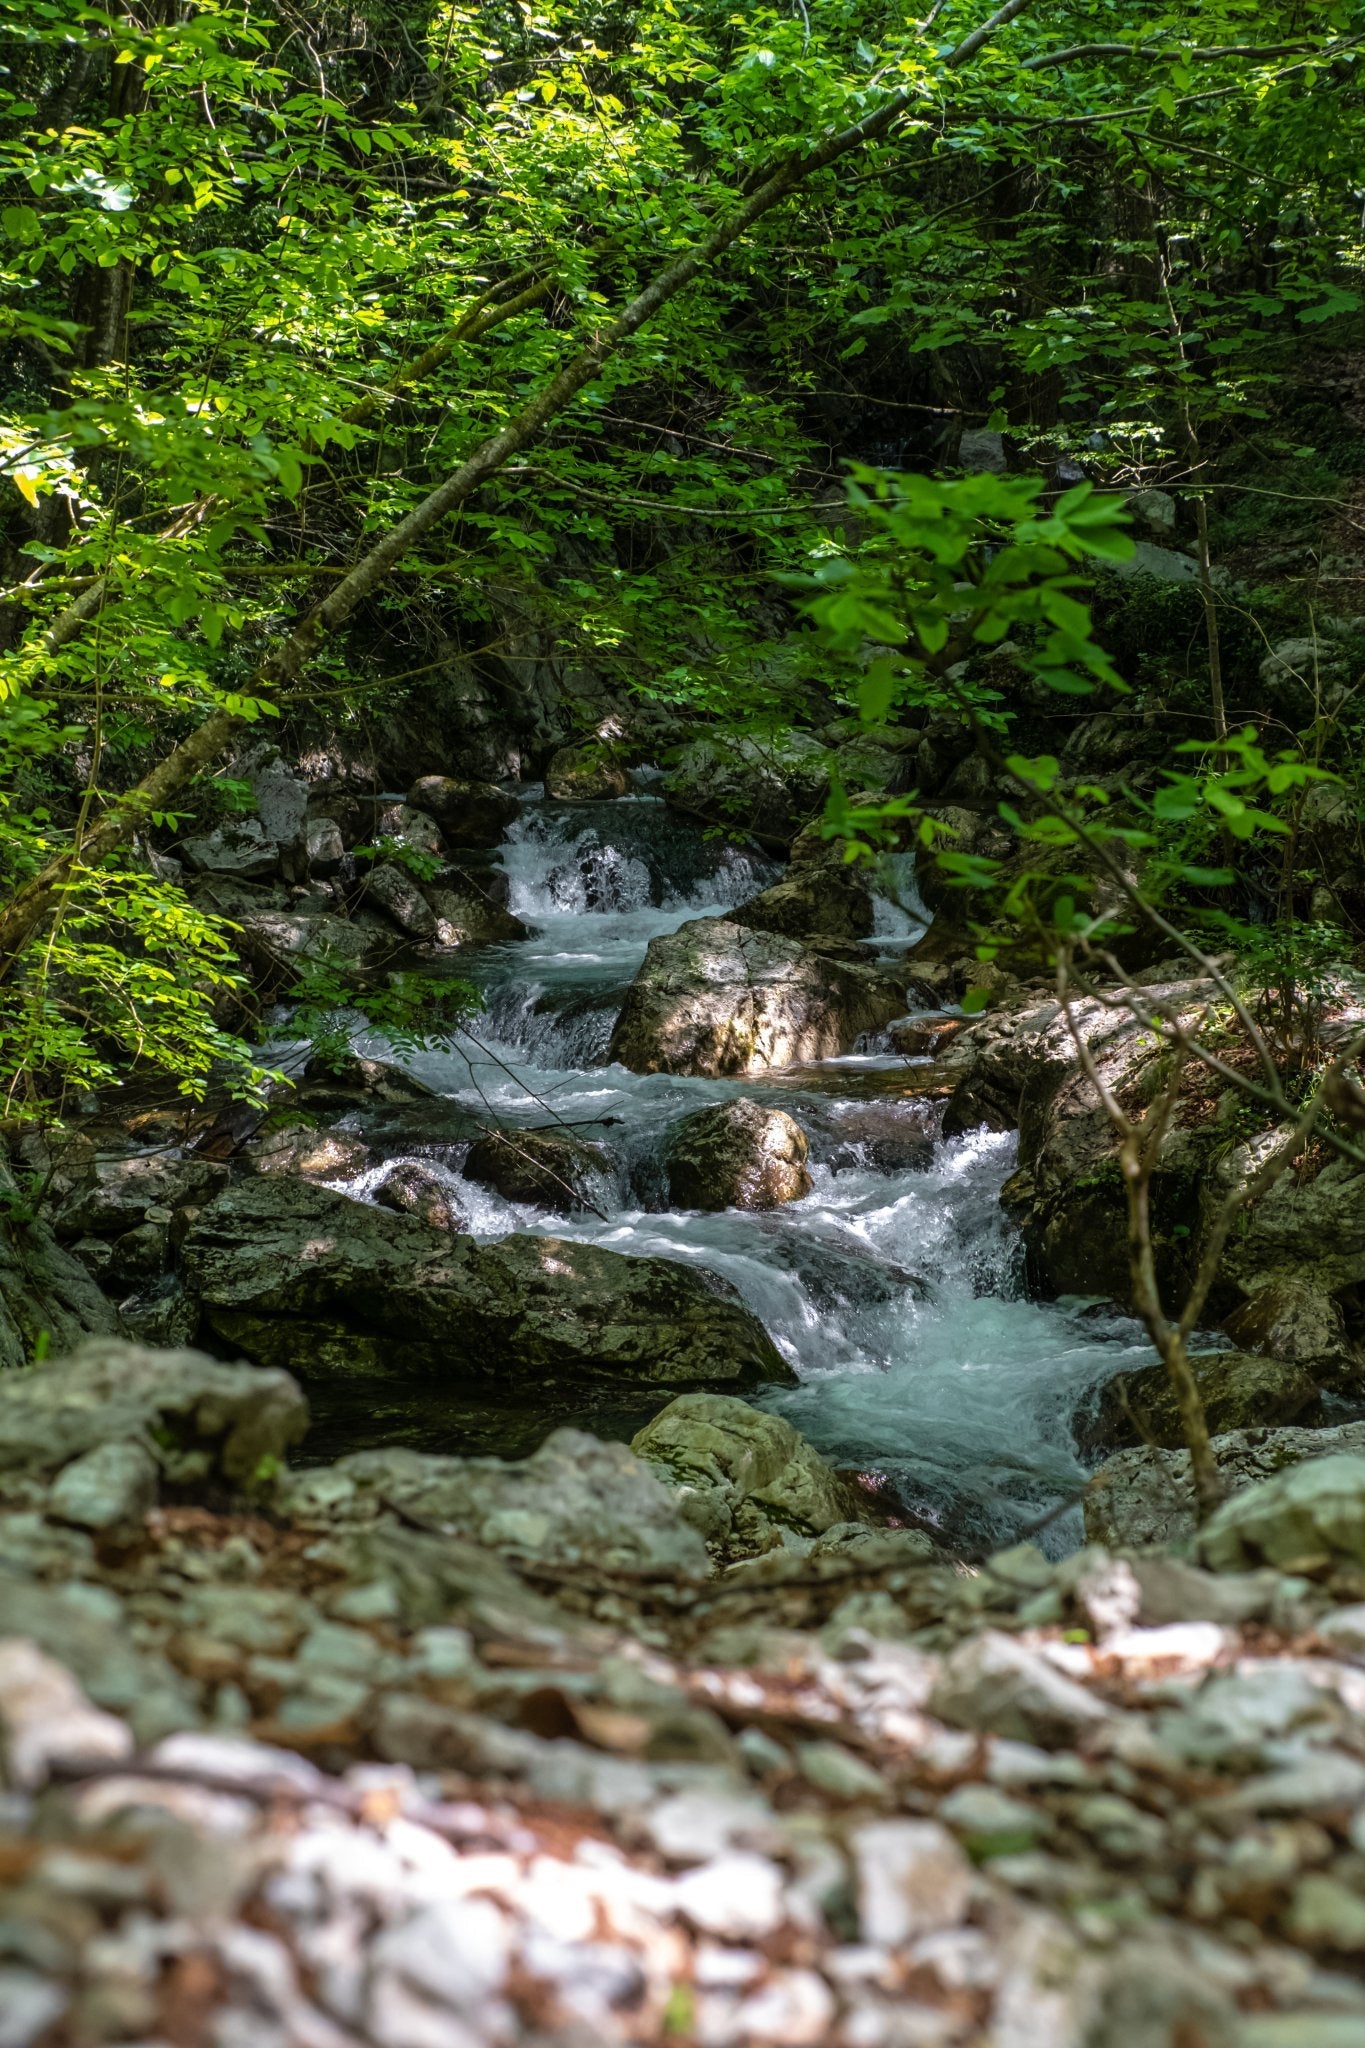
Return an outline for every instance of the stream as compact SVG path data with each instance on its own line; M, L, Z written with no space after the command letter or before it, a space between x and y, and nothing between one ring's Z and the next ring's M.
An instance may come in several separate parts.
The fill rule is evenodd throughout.
M939 1531L956 1547L1005 1545L1076 1492L1085 1477L1069 1424L1090 1390L1153 1356L1136 1324L1093 1302L1031 1303L1024 1295L1018 1247L997 1199L1014 1161L1016 1138L984 1131L942 1141L933 1105L917 1095L905 1058L874 1050L777 1075L725 1080L636 1075L605 1060L613 1021L651 937L738 905L776 877L772 862L707 835L649 793L647 778L638 794L609 803L561 805L530 791L501 851L513 910L532 930L526 939L461 957L460 972L478 981L486 1007L459 1048L407 1057L405 1065L425 1083L482 1119L512 1127L561 1120L602 1143L612 1162L593 1192L599 1211L562 1218L505 1199L445 1169L476 1237L531 1230L705 1266L731 1280L794 1367L801 1384L758 1397L787 1416L833 1464L866 1474L893 1514ZM661 1152L669 1125L707 1101L758 1093L793 1113L808 1134L814 1189L805 1199L770 1212L681 1213L667 1208ZM882 907L870 947L903 947L925 928L907 877ZM1061 1514L1039 1539L1054 1554L1080 1541L1079 1511ZM361 1197L385 1169L377 1168L347 1188Z

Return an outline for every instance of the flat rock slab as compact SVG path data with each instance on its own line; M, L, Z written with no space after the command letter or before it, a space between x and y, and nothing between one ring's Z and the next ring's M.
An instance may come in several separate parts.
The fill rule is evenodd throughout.
M213 1332L257 1361L313 1375L371 1374L498 1386L504 1395L532 1395L538 1386L588 1382L735 1391L795 1377L759 1323L724 1281L668 1259L631 1257L565 1239L516 1235L492 1244L475 1242L317 1186L259 1181L228 1191L207 1208L183 1248L183 1277Z

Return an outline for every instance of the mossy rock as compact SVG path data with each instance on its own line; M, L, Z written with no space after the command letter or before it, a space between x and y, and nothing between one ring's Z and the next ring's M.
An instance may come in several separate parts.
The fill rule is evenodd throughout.
M1302 1365L1253 1353L1226 1351L1195 1355L1190 1361L1211 1434L1290 1423L1304 1416L1318 1401L1319 1387ZM1079 1448L1087 1455L1151 1443L1162 1449L1181 1449L1186 1441L1165 1364L1157 1364L1116 1376L1102 1388L1093 1404L1076 1419L1075 1430Z

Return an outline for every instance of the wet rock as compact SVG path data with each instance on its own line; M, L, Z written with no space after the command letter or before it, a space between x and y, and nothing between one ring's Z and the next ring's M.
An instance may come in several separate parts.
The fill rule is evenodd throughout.
M546 769L546 791L548 796L558 801L589 801L619 798L627 793L628 779L625 768L610 745L598 741L563 747L555 753Z
M371 1191L373 1200L382 1207L413 1215L421 1222L433 1228L450 1231L467 1229L467 1222L449 1185L435 1173L414 1161L405 1161L390 1166Z
M793 1377L761 1326L723 1282L667 1259L627 1257L586 1244L523 1235L480 1245L314 1186L258 1181L230 1191L207 1208L182 1249L183 1275L218 1335L264 1363L292 1362L305 1373L368 1372L506 1386L513 1375L519 1399L529 1397L538 1384L617 1382L679 1388L709 1384L740 1388Z
M904 1011L904 982L851 949L809 947L775 934L751 930L726 919L703 919L652 941L618 1018L609 1055L635 1072L728 1075L755 1073L823 1059L852 1050L861 1034L879 1030Z
M307 1407L297 1386L285 1374L218 1362L196 1351L154 1351L113 1339L90 1339L71 1355L20 1377L0 1379L0 1489L9 1484L9 1475L31 1477L50 1474L106 1444L129 1443L152 1447L163 1470L173 1477L201 1477L215 1471L232 1484L249 1485L263 1466L276 1466L307 1427Z
M963 1643L949 1657L930 1694L929 1710L950 1725L994 1734L1048 1748L1072 1744L1110 1719L1111 1710L1100 1700L1058 1670L1041 1655L999 1631L987 1630Z
M806 1166L808 1150L806 1135L792 1116L773 1106L741 1097L690 1114L670 1134L666 1153L669 1199L678 1207L715 1212L729 1208L768 1209L803 1198L814 1186Z
M1365 1455L1340 1453L1304 1462L1225 1501L1200 1532L1199 1547L1202 1560L1216 1570L1240 1571L1266 1562L1286 1571L1313 1570L1340 1558L1365 1567Z
M77 1189L58 1211L53 1225L62 1237L119 1237L143 1224L150 1208L174 1212L187 1205L204 1201L225 1186L229 1175L225 1166L193 1154L162 1150L97 1161L91 1180Z
M567 1131L551 1129L522 1131L512 1130L488 1133L472 1144L463 1166L464 1178L494 1190L510 1201L528 1204L565 1215L594 1206L594 1189L610 1166L602 1148Z
M731 1553L753 1553L771 1547L784 1529L815 1537L851 1519L852 1492L786 1420L732 1397L694 1393L673 1401L632 1440L631 1451L654 1467L676 1492L682 1512L711 1540Z
M436 920L436 944L452 947L510 942L527 937L528 929L522 921L496 902L482 889L466 884L456 887L443 886L438 882L427 886L424 893Z
M435 775L421 777L408 792L407 804L434 817L450 847L475 849L496 847L501 841L508 825L517 817L520 808L518 800L493 784Z
M118 1761L132 1753L133 1737L123 1722L93 1706L69 1671L29 1641L0 1636L0 1730L3 1734L6 1783L29 1790L45 1784L55 1766L73 1767Z
M412 939L422 942L434 941L436 937L436 917L414 878L406 869L382 860L375 864L366 877L363 899L368 905L383 912L399 930Z
M323 1181L349 1178L362 1171L370 1163L371 1149L361 1137L349 1132L321 1130L302 1125L291 1125L250 1143L241 1150L240 1163L245 1172L267 1178L284 1176Z
M136 1535L157 1498L158 1468L152 1453L138 1442L109 1442L65 1465L49 1492L47 1510L53 1518L104 1535L130 1539Z
M663 790L670 804L712 822L746 831L767 845L786 848L817 810L828 789L828 753L810 734L789 731L769 741L747 736L696 740L683 749L664 777Z
M950 1013L919 1013L893 1024L888 1033L891 1049L909 1058L936 1057L944 1051L966 1026L968 1020L961 1015Z
M394 1062L374 1060L347 1053L340 1056L316 1054L305 1065L298 1098L305 1109L343 1111L373 1103L402 1104L432 1101L435 1091Z
M353 1513L369 1499L423 1525L468 1538L495 1550L546 1558L564 1566L580 1562L608 1568L670 1568L686 1576L703 1576L711 1569L703 1542L683 1514L677 1496L663 1485L650 1466L621 1444L605 1443L576 1429L556 1430L531 1457L511 1463L491 1458L460 1459L404 1450L361 1452L340 1460L330 1473L355 1493L347 1499ZM304 1475L302 1499L316 1495L316 1475ZM281 1502L288 1513L290 1495Z
M1317 1403L1320 1390L1302 1365L1242 1352L1213 1352L1193 1356L1190 1361L1211 1433L1290 1423ZM1159 1362L1108 1381L1075 1423L1076 1438L1084 1455L1102 1449L1150 1443L1171 1450L1184 1446L1183 1426L1165 1365Z

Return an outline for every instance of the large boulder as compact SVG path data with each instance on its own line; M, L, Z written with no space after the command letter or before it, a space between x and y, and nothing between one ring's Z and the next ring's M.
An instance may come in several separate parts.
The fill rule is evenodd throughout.
M312 1376L372 1374L496 1388L524 1400L561 1385L742 1389L795 1377L760 1325L724 1281L667 1259L634 1258L573 1241L519 1235L484 1245L316 1186L258 1181L231 1190L206 1209L182 1248L182 1274L216 1336L264 1364L288 1366Z
M61 1245L49 1224L24 1212L20 1190L6 1167L0 1166L0 1195L9 1213L0 1213L0 1388L10 1385L9 1371L29 1364L47 1346L66 1351L88 1336L113 1336L118 1329L118 1316L83 1262Z
M858 1508L851 1491L788 1421L731 1396L691 1393L672 1402L633 1439L631 1450L654 1467L669 1486L677 1489L682 1510L714 1546L728 1554L761 1552L783 1542L783 1531L813 1538L857 1518Z
M785 850L822 803L829 787L829 752L806 732L790 731L768 740L750 736L698 739L683 749L664 775L663 788L667 800L678 808L711 822L742 830L767 845Z
M485 889L458 878L453 886L447 886L439 878L423 892L435 919L435 942L445 948L509 942L525 938L528 934L526 925L502 905L493 900Z
M385 917L363 909L353 917L342 917L317 905L302 905L292 909L231 910L235 925L234 945L263 989L284 991L293 985L301 969L324 968L342 976L370 972L381 968L398 954L403 943Z
M772 1105L739 1098L699 1110L681 1121L669 1138L666 1157L669 1197L675 1206L712 1212L732 1208L755 1210L769 1209L804 1197L814 1185L806 1165L808 1145L805 1133L792 1116Z
M464 1178L494 1190L509 1201L533 1205L556 1214L568 1214L593 1206L593 1189L609 1170L609 1159L599 1146L575 1137L571 1132L552 1129L488 1132L471 1146L463 1166Z
M824 1059L851 1051L862 1034L881 1030L905 1009L904 980L868 961L855 947L813 947L721 918L697 920L652 941L618 1018L608 1055L634 1071L721 1076L750 1074Z
M243 1487L269 1477L307 1427L308 1409L297 1383L284 1372L221 1362L192 1349L159 1351L111 1338L93 1338L67 1356L20 1375L0 1377L0 1496L14 1492L119 1443L137 1444L149 1452L168 1477L179 1482L215 1477Z
M1087 1490L1084 1511L1087 1538L1112 1548L1186 1545L1194 1539L1197 1526L1188 1451L1146 1447L1121 1451L1100 1468ZM1346 1453L1365 1459L1365 1422L1320 1429L1296 1427L1234 1431L1213 1437L1212 1447L1226 1496L1232 1497L1288 1468Z
M1319 1401L1319 1387L1302 1365L1255 1354L1228 1351L1197 1354L1189 1360L1211 1433L1284 1425L1295 1421ZM1159 1362L1108 1381L1075 1424L1081 1451L1124 1448L1146 1442L1167 1449L1181 1449L1185 1443L1180 1416L1166 1367Z
M519 809L518 800L493 784L436 775L422 776L408 792L408 805L433 817L450 847L481 848L498 846Z

